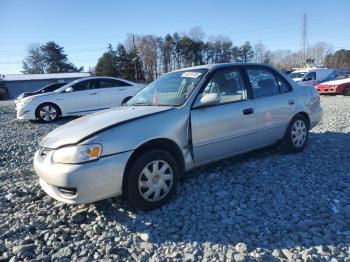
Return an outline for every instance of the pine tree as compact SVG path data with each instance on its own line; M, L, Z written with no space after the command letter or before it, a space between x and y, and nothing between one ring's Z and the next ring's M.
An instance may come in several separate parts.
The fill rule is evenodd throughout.
M73 64L69 62L67 56L64 52L64 48L52 41L51 41L40 47L41 48L42 54L46 69L46 73L53 73L74 72L78 72L83 70L83 68L77 69Z
M107 52L104 53L98 60L95 70L96 75L99 76L108 76L117 77L119 72L118 73L117 64L116 53L113 49L111 43L110 45L109 43Z
M83 70L83 67L78 68L68 61L67 55L64 52L64 48L59 46L55 42L51 41L43 45L33 45L29 47L28 51L28 55L24 58L23 65L23 73L28 74L58 73L71 72L79 72Z

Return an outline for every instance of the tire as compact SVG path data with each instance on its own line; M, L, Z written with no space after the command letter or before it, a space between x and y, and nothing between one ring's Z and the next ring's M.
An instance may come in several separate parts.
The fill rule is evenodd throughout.
M350 96L350 87L349 87L345 89L343 93L345 97L346 96Z
M284 151L292 153L296 152L300 152L303 151L307 144L309 135L309 124L305 117L301 115L297 115L291 120L284 138L283 139L282 147Z
M147 152L138 157L127 173L125 179L124 195L135 208L145 211L149 211L158 208L167 202L175 191L177 186L179 175L179 167L174 157L166 151L156 149ZM156 167L160 173L155 173L154 168Z
M60 110L58 106L54 104L50 103L45 103L38 106L38 108L36 110L36 117L42 122L51 122L55 121L59 118L60 114Z
M124 98L124 100L122 101L121 105L125 105L132 97L131 96L129 97Z

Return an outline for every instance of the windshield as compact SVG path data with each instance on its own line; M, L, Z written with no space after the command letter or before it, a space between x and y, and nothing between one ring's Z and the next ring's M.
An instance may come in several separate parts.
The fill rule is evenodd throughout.
M39 90L39 91L44 92L52 92L56 90L62 86L66 84L62 83L60 84L55 84L49 85Z
M292 78L303 78L305 76L306 72L293 72L288 75Z
M127 102L127 105L157 105L176 106L180 106L186 101L200 81L208 70L206 69L195 69L193 70L186 70L169 73L152 82L139 92L132 98Z
M59 88L53 91L53 92L57 92L58 93L62 92L67 88L73 85L78 82L80 82L83 78L79 79L78 79L66 84Z

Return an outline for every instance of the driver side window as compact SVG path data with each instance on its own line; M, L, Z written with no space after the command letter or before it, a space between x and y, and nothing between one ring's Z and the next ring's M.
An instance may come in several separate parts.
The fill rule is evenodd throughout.
M95 87L95 85L96 81L94 80L87 80L85 81L84 81L77 83L72 86L74 92L79 91L85 91L90 89L94 89Z
M220 104L225 103L237 101L246 100L247 98L247 91L244 84L240 71L237 69L227 69L216 72L212 78L204 89L202 96L212 93L217 93L220 101Z

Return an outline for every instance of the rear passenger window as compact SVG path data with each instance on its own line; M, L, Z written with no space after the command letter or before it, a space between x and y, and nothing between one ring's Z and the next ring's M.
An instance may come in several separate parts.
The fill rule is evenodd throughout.
M101 79L100 82L100 88L105 88L116 87L129 86L131 85L127 83L122 81L111 79Z
M280 88L281 93L285 93L291 91L291 87L290 86L281 76L277 75L277 78L278 84Z
M247 73L253 90L254 97L260 97L274 95L279 94L279 86L277 81L273 73L268 70L264 69L247 69Z

